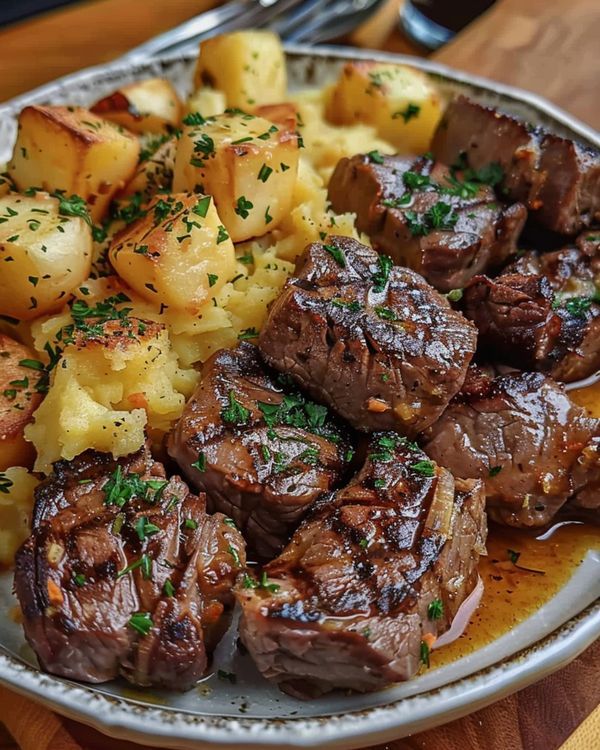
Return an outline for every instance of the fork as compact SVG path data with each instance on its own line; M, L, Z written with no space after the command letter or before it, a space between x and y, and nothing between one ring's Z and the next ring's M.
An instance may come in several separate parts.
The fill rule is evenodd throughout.
M137 62L153 56L195 51L200 41L211 36L239 29L267 27L276 32L286 41L312 43L322 42L342 36L358 26L385 0L233 0L223 5L205 12L164 33L153 38L126 53L121 59Z
M135 62L141 61L153 56L185 52L195 48L201 40L210 36L242 28L261 28L271 22L279 15L303 3L305 0L232 0L223 5L205 12L155 37L128 51L120 59Z

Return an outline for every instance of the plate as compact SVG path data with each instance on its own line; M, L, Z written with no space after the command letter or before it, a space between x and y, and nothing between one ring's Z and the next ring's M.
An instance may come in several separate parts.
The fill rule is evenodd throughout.
M111 736L179 750L202 747L227 748L335 748L343 750L389 741L463 716L528 685L565 665L600 636L600 550L589 554L561 590L538 611L492 643L452 663L431 670L405 683L368 695L335 694L307 703L287 697L261 678L248 657L238 652L233 628L216 651L213 674L183 696L159 691L137 691L120 681L93 687L41 673L18 625L10 618L16 602L12 594L12 574L0 575L0 681L63 715L83 722ZM345 61L360 59L406 63L427 72L447 94L460 92L566 136L600 148L598 133L536 95L469 75L419 58L342 48L286 47L290 89L319 86L334 80ZM0 105L0 163L9 158L16 131L16 117L24 105L35 103L66 103L89 104L123 84L148 76L168 77L182 94L187 94L195 57L178 56L134 64L118 62L73 74ZM237 675L235 683L219 678L217 670Z

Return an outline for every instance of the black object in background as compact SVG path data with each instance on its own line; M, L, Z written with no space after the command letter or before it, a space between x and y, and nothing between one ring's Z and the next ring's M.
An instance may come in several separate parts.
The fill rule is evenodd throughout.
M65 5L71 4L74 0L0 0L0 26L15 22L37 14L46 11Z
M429 49L436 49L449 41L457 33L494 4L495 0L406 0L401 11L401 22L403 29L410 38Z

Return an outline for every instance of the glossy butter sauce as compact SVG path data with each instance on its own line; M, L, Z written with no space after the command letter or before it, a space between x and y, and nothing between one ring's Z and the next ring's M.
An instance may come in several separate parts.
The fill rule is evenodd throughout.
M490 643L533 614L557 593L571 577L589 551L600 549L600 526L589 523L559 521L548 529L522 530L490 524L487 546L488 555L480 560L479 571L484 584L483 597L464 634L455 642L431 653L431 666L436 667L456 660ZM600 381L586 388L570 391L569 396L593 416L600 418Z

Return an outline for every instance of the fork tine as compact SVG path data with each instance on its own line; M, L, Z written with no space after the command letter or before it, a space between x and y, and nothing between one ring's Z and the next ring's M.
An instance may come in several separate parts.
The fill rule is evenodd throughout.
M303 2L297 10L286 15L283 19L274 22L271 26L272 30L279 34L284 39L289 33L312 14L319 10L319 6L326 6L328 0L307 0Z
M127 52L122 59L138 59L147 58L153 55L159 54L179 43L184 43L192 37L216 31L225 23L248 8L255 0L234 0L219 7L204 12L180 25L152 38Z
M217 24L194 33L189 31L184 24L176 30L180 32L171 40L169 36L170 32L166 32L158 43L158 38L131 51L144 57L149 55L183 53L194 51L202 40L212 36L244 28L260 28L269 24L273 19L300 4L306 0L273 0L267 5L267 0L254 0L250 3L245 0L243 9L238 12L231 12ZM151 54L145 50L153 42L153 48ZM238 9L241 3L237 3Z

